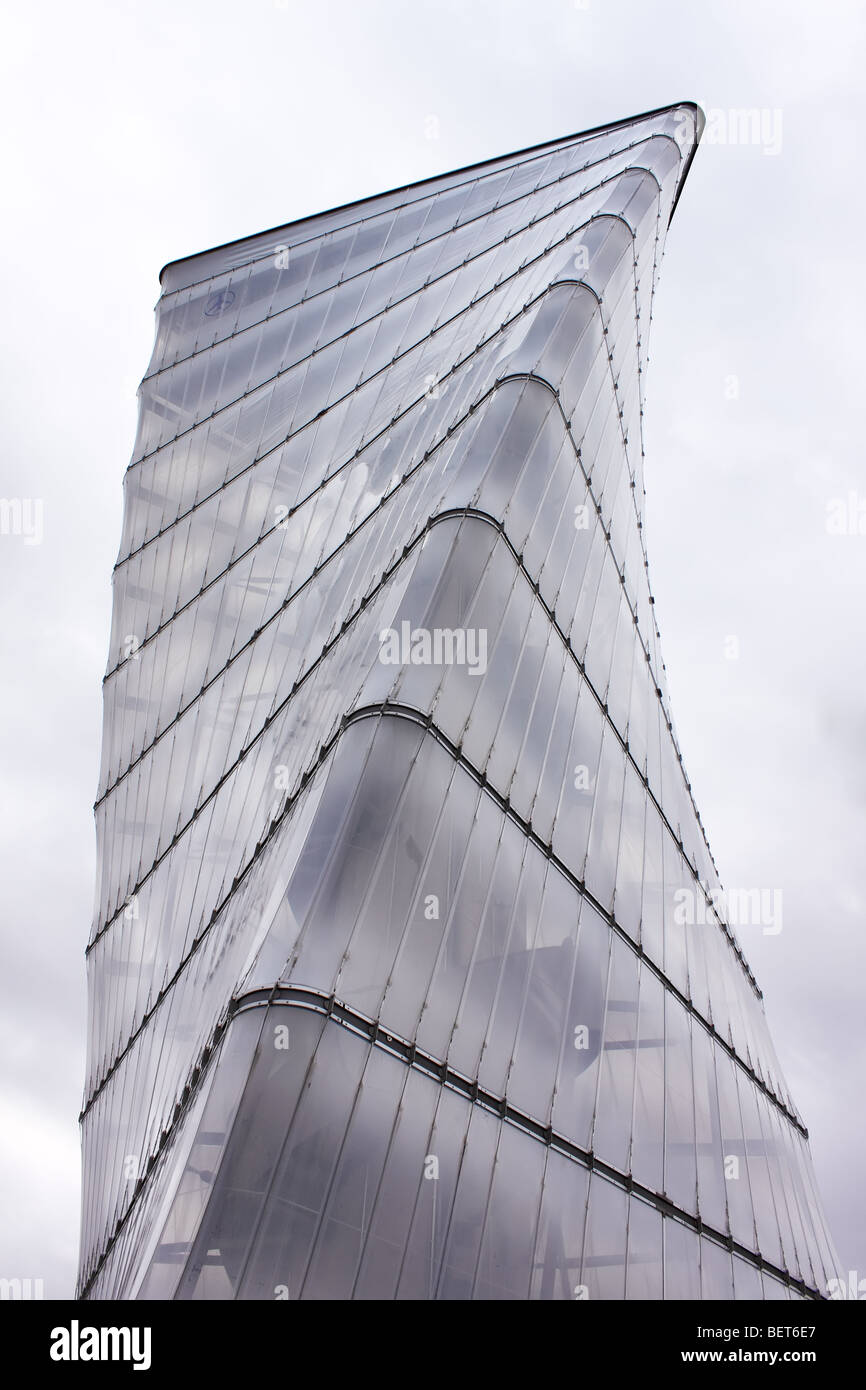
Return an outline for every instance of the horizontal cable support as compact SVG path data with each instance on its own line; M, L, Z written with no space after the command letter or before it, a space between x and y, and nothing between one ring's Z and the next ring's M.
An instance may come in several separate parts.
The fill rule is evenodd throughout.
M821 1300L819 1291L720 1230L595 1155L532 1115L508 1103L507 1098L490 1091L426 1051L340 1001L337 996L308 986L275 984L271 987L253 990L233 997L202 1051L168 1125L163 1131L127 1206L77 1296L86 1299L103 1266L136 1207L159 1162L186 1117L232 1021L244 1012L275 1007L302 1008L322 1015L448 1089L588 1171L596 1172L621 1190L653 1207L663 1216L675 1220L757 1269L774 1277L806 1298Z
M161 988L152 1005L93 1089L78 1119L84 1119L170 993L210 932L293 808L346 729L360 720L372 717L398 717L417 723L444 748L524 835L583 897L587 899L609 927L644 964L670 994L674 995L687 1012L705 1028L711 1037L799 1132L808 1141L808 1131L801 1121L714 1026L616 919L615 914L604 906L546 842L447 736L433 723L432 716L405 705L385 701L353 711L346 716L327 743L322 745L315 765L304 774L298 787L272 822L268 830L168 982Z

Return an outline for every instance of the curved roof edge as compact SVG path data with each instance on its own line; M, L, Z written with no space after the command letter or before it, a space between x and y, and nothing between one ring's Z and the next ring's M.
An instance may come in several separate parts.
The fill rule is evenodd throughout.
M415 189L473 170L480 170L503 161L537 154L569 141L588 138L682 108L694 111L696 123L696 137L683 168L671 210L668 226L675 210L705 125L705 114L695 101L679 101L660 108L656 108L622 119L606 123L517 150L504 153L387 189L286 222L179 257L165 263L158 274L161 286L166 271L189 261L271 234L302 226L323 217L350 211L375 200Z

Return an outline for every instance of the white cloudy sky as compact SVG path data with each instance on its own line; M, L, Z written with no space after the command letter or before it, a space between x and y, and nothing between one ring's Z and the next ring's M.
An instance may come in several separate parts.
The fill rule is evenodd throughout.
M112 568L119 542L121 482L134 437L136 387L150 355L158 271L170 259L424 176L686 98L717 111L756 107L781 124L781 148L707 142L698 153L671 229L653 327L647 429L648 549L680 743L724 883L783 889L783 932L742 931L787 1077L807 1124L832 1229L845 1266L866 1275L866 1195L859 1179L864 1157L866 827L865 534L827 534L827 502L860 491L866 520L864 461L863 121L864 9L856 3L756 0L523 0L54 0L8 3L0 47L3 156L2 496L44 499L43 544L1 535L3 941L0 990L0 1276L43 1277L49 1298L72 1293L78 1234L78 1116L84 1071L84 950L93 896L93 822ZM730 636L738 638L739 659L725 657Z

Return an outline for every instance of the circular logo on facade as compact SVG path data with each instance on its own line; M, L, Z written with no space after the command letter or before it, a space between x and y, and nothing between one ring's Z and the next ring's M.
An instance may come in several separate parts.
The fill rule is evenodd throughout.
M233 303L235 299L235 293L230 289L222 289L213 293L208 297L204 311L206 316L218 316L227 310Z

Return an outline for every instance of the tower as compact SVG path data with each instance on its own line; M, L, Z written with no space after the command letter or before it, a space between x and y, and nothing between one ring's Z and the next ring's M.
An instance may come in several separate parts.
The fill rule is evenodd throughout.
M838 1270L815 1188L806 1135L773 1053L758 988L738 941L675 741L645 556L642 425L648 329L662 243L700 134L701 112L685 103L421 182L172 264L163 271L154 354L144 382L117 564L99 796L97 909L88 950L90 1006L80 1293L91 1298L737 1298L821 1296Z

